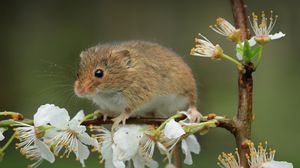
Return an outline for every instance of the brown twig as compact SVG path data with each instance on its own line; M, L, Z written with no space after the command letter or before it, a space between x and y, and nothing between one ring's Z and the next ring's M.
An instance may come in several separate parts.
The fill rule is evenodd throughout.
M125 121L127 122L125 123L130 124L142 124L155 125L159 125L167 119L165 118L151 118L135 117L131 117ZM104 122L103 118L92 119L84 121L82 124L87 126L90 125L100 125L111 124L113 123L112 118L108 117Z
M252 62L245 64L245 70L239 72L238 82L239 90L239 102L237 115L234 121L236 129L235 134L234 132L237 147L239 152L241 166L245 168L249 167L247 160L245 156L249 151L248 147L246 142L251 138L251 123L253 118L252 111L252 102L253 84L252 73L254 70ZM232 10L236 26L242 31L241 40L242 41L249 39L250 34L248 30L245 8L244 0L231 0Z
M169 118L157 118L139 117L132 117L126 120L126 124L141 124L154 125L158 126L168 119ZM202 118L201 122L203 122L207 121L211 119L217 119L218 121L218 127L221 127L226 129L230 131L230 132L234 132L235 128L234 127L234 123L232 119L229 119L225 117L221 119L215 118L204 118L206 117ZM102 125L111 124L113 123L112 118L109 117L104 121L102 117L99 118L86 120L81 124L87 126L92 125ZM176 118L178 119L174 119L177 121L184 119L185 118Z
M250 33L248 29L247 23L247 19L246 14L244 1L242 0L231 0L232 11L236 27L238 27L241 31L241 40L244 41L245 39L249 39L250 35Z
M154 125L158 126L159 125L168 119L169 118L162 118L144 117L130 117L130 118L126 120L126 124L141 124ZM82 124L87 126L90 125L100 125L109 124L113 124L113 122L111 117L107 117L107 119L105 120L101 117L99 117L99 118L87 120L82 123ZM177 121L185 119L187 117L181 117L174 119Z
M181 144L179 143L177 144L176 144L174 152L175 160L175 162L176 168L182 168L182 164L181 151Z

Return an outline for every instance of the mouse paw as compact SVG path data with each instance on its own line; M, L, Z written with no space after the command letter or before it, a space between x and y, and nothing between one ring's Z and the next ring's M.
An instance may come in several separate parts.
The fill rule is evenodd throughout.
M99 118L103 116L103 121L106 121L108 117L113 117L113 114L110 112L104 112L100 110L96 110L94 113L96 117L97 115L97 119L99 116Z
M125 112L121 113L118 117L113 118L112 121L114 122L112 126L112 130L114 130L118 127L121 122L122 122L123 126L124 125L126 124L126 120L129 118L129 114Z
M191 122L194 122L199 123L202 117L202 114L194 107L192 107L187 110L189 111L187 111L191 118L190 119Z

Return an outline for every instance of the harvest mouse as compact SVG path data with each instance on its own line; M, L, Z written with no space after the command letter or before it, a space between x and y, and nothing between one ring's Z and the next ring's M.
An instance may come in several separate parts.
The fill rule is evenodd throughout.
M99 107L99 111L103 114L105 119L109 115L115 116L113 128L116 128L120 122L124 122L131 116L146 116L151 114L155 117L168 117L181 110L187 110L191 117L191 122L199 122L201 115L196 108L196 104L197 96L195 80L190 69L178 55L169 49L155 43L143 41L127 41L125 42L100 44L83 51L80 55L81 60L79 65L78 78L75 82L74 86L74 90L77 96L91 100Z

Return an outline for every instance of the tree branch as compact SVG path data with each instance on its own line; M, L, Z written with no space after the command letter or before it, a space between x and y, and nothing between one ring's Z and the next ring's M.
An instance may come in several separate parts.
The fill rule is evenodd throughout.
M126 120L126 124L142 124L155 125L159 125L167 119L165 118L152 118L134 117L130 117L130 118ZM113 124L112 118L109 117L104 121L102 117L94 119L91 119L87 120L82 123L82 125L87 125L85 126L92 125L98 125Z
M212 119L216 119L218 121L218 125L216 126L224 128L231 132L235 132L235 124L233 120L225 117L219 117L214 114L208 114L208 116L206 116L202 117L201 122L205 122ZM130 117L130 118L126 120L126 124L141 124L154 125L158 126L168 119L169 118L157 118L139 117ZM81 124L86 126L93 125L97 125L97 126L101 125L112 124L113 122L111 117L108 117L107 120L104 121L102 117L99 118L86 120ZM177 118L176 121L179 121L184 119L186 118ZM213 115L211 118L210 115Z
M248 29L247 23L247 19L246 14L244 1L242 0L231 0L232 11L236 27L240 29L241 31L241 41L243 41L250 38L250 33Z
M236 118L234 120L236 130L234 134L237 146L239 153L241 167L247 168L249 167L248 162L246 158L246 154L250 152L246 142L248 140L251 138L251 124L253 116L252 113L252 104L253 82L252 73L254 70L253 64L250 62L245 65L245 70L240 70L238 79L239 95L238 109ZM250 34L248 30L245 7L243 0L231 0L231 5L236 27L240 28L241 32L241 42L249 38Z

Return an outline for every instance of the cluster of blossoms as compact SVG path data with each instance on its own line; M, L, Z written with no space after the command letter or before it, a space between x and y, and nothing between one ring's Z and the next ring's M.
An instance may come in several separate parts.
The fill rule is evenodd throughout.
M214 60L217 60L223 58L228 60L238 65L239 69L243 66L241 62L243 61L248 62L252 60L257 57L257 65L259 64L263 48L264 45L270 41L281 38L285 36L282 32L271 34L271 32L277 20L278 16L273 17L273 13L271 10L271 15L268 19L263 11L259 23L259 17L254 13L252 13L252 21L250 15L249 18L250 24L253 30L255 35L248 40L241 42L241 30L236 28L230 23L223 18L218 18L215 25L209 27L214 31L226 37L233 42L237 43L236 47L237 55L237 60L225 54L219 44L215 45L204 36L201 34L199 34L200 38L195 38L196 43L195 47L191 49L191 55L205 57L209 57ZM257 48L251 48L257 44L260 46Z
M134 167L141 168L146 166L150 168L158 168L158 163L152 159L154 153L156 147L161 154L165 155L168 161L167 166L172 167L172 154L174 151L176 145L181 141L181 149L185 156L184 163L189 165L193 164L191 153L200 154L200 145L197 140L197 139L192 133L208 127L215 127L217 122L213 120L205 123L190 124L187 117L187 119L178 122L173 119L167 120L161 127L157 128L147 125L126 125L118 128L115 132L111 132L105 128L100 126L92 126L91 129L94 133L94 137L99 141L101 154L106 168L125 168L125 162L133 162ZM186 113L182 113L183 115L187 115Z
M83 111L79 111L74 118L70 120L70 117L67 111L54 105L47 104L39 107L34 117L33 121L33 125L31 125L19 122L15 124L16 128L14 129L17 139L21 142L16 144L16 147L19 148L21 153L31 160L35 160L36 162L29 166L32 167L36 167L40 165L44 159L52 163L55 161L54 155L62 157L68 157L72 151L76 156L77 160L79 160L83 167L85 166L84 162L88 157L90 153L87 145L93 146L94 148L98 148L98 144L96 139L90 137L86 132L86 127L79 124L84 117Z
M264 146L260 143L257 148L255 148L254 143L250 141L248 141L249 152L246 156L250 168L293 168L293 164L285 161L276 161L274 160L275 154L275 150L271 149L267 150L267 141ZM232 153L226 154L228 153L222 153L222 155L219 155L218 160L221 162L218 162L219 167L224 168L242 168L240 161L239 155L237 149L236 149L235 153L237 157L235 157Z
M190 165L193 163L191 153L200 154L200 146L196 137L192 134L211 127L215 127L217 123L217 119L212 119L199 123L190 123L189 115L185 112L180 112L164 122L157 128L153 126L145 125L124 125L119 127L111 132L103 126L89 126L92 133L90 137L85 126L80 123L87 118L81 109L71 120L66 109L50 104L46 104L39 107L33 118L32 124L28 124L24 122L15 122L14 126L15 136L19 141L15 147L28 159L35 162L28 167L38 167L45 159L52 164L55 160L55 156L64 157L69 157L70 153L74 153L77 159L85 168L85 160L89 157L90 151L89 146L95 151L99 152L101 157L101 161L104 162L106 168L125 168L127 163L133 162L133 166L137 168L142 168L146 166L151 168L155 168L159 167L158 163L152 159L155 148L158 148L161 154L165 155L167 160L167 166L173 166L172 161L172 156L176 145L181 142L181 147L185 157L184 163ZM3 133L4 129L0 129L0 140L4 139ZM177 122L175 118L186 118Z

